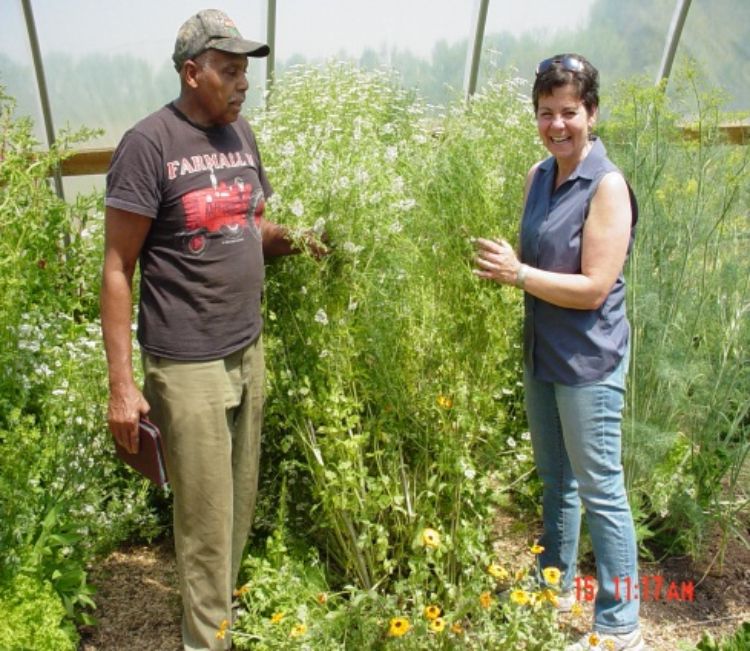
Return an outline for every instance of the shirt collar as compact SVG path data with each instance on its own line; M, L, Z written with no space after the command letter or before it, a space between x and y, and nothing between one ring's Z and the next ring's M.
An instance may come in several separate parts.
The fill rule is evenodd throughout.
M592 136L591 140L592 144L591 149L587 155L574 170L566 180L566 182L573 180L579 177L591 180L594 178L596 172L599 168L600 163L606 156L606 150L601 140L596 136ZM551 156L540 164L540 169L546 173L554 173L556 168L555 156Z

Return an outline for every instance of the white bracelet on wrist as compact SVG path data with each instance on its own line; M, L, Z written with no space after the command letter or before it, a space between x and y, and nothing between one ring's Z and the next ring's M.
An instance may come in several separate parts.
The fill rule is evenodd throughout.
M515 283L516 286L521 289L524 289L526 279L528 270L528 266L524 264L521 264L517 272Z

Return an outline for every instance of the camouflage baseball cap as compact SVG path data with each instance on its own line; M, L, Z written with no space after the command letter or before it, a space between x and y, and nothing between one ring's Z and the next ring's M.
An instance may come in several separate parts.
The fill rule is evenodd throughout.
M215 49L230 53L243 54L254 57L266 57L270 51L268 45L243 38L234 23L224 12L214 9L207 9L199 12L187 20L180 28L176 39L174 52L172 57L176 68L179 71L185 61L196 57L207 49Z

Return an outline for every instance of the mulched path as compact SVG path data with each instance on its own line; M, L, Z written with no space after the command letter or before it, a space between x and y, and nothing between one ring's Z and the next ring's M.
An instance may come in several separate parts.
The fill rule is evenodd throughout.
M78 651L181 651L180 620L180 601L172 540L163 540L148 546L134 546L124 547L110 554L102 563L90 569L89 579L97 589L95 600L98 606L94 614L99 626L81 629L82 642Z

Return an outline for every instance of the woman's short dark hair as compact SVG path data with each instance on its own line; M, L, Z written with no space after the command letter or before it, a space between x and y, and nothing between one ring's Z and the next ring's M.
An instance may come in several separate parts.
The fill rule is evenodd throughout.
M540 96L551 95L556 88L572 85L590 115L599 106L599 77L598 70L583 56L573 53L565 54L558 54L542 61L538 66L532 92L532 99L535 113L537 112Z

